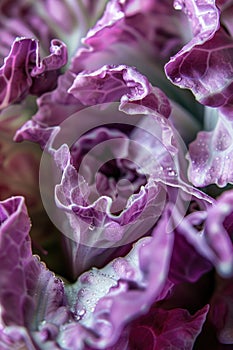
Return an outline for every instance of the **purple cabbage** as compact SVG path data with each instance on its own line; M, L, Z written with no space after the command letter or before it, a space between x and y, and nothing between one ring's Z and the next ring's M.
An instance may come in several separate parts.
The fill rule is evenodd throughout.
M0 104L1 108L0 133L0 348L4 350L19 349L97 350L170 349L228 349L232 347L233 291L233 230L232 151L232 62L233 8L231 0L165 0L100 0L60 1L40 0L35 3L19 0L16 7L14 1L2 1L0 5ZM28 141L37 143L34 148Z

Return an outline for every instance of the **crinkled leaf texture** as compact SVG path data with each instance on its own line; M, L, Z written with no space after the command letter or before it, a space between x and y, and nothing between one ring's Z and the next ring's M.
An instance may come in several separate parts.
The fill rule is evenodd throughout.
M209 197L194 189L186 182L182 180L182 175L177 158L177 149L169 141L173 136L171 128L168 134L169 124L161 124L159 118L151 126L157 126L157 135L150 135L139 128L128 136L119 131L100 128L84 136L74 145L74 149L69 150L67 145L61 146L54 154L55 163L62 171L61 182L55 186L56 203L63 213L68 213L64 232L75 241L70 255L72 269L75 276L83 270L87 269L94 264L103 264L109 254L113 254L113 250L127 243L134 241L144 234L148 234L160 216L167 201L175 207L171 217L171 226L174 219L174 227L182 220L188 208L187 205L192 197L209 205L212 201ZM95 148L102 143L102 151L106 153L105 141L108 145L108 154L111 150L114 158L130 159L141 166L129 169L125 166L123 161L118 163L118 170L123 171L125 179L133 174L138 178L131 181L130 185L124 187L126 198L119 189L117 199L114 195L116 186L113 179L109 180L97 169L104 163L99 146L96 157L88 152L89 148ZM195 280L205 271L209 270L210 266L186 243L177 238L178 247L184 248L187 254L186 272L182 263L183 256L178 250L174 256L174 262L178 262L181 271L175 279ZM87 160L83 164L80 155L82 148L87 152ZM132 184L138 188L141 180L145 181L136 194L133 193ZM150 127L151 116L146 116L146 126ZM116 209L120 204L120 211L112 212L112 208ZM148 163L148 157L152 152L153 156ZM141 178L142 174L147 174L147 179ZM176 206L180 211L178 216L176 212ZM131 144L132 140L141 140ZM96 179L93 184L93 178L96 173ZM71 228L68 232L68 221ZM90 199L95 195L95 201ZM96 194L96 188L100 191ZM189 261L192 256L193 261Z
M152 303L164 295L171 286L165 284L167 277L173 243L173 235L167 233L164 229L169 216L169 209L165 210L163 218L150 237L141 239L125 258L117 258L100 270L94 268L80 276L75 284L64 287L62 281L54 276L31 252L30 239L28 235L30 224L22 197L14 197L0 203L0 217L1 221L0 232L1 245L0 256L1 267L0 294L1 309L0 342L2 349L17 348L23 346L32 349L68 349L73 350L84 349L84 343L101 349L105 349L117 341L123 328L131 319L147 312Z
M149 114L153 113L154 125L157 135L154 139L158 138L157 145L159 151L165 145L163 152L166 152L166 146L173 152L177 152L173 145L174 141L171 125L166 121L171 111L169 102L165 95L157 88L153 88L146 78L139 73L136 69L121 65L122 66L105 66L95 72L81 73L77 77L69 73L60 78L60 84L64 81L64 85L58 85L63 89L44 95L40 98L41 106L36 116L18 131L16 136L17 140L24 138L36 139L44 148L50 132L57 131L56 126L64 121L70 123L69 132L78 132L85 124L87 118L82 118L82 113L75 115L75 111L79 111L86 106L98 103L103 106L110 102L119 101L119 106L124 114L125 125L129 116L132 120L134 115L143 114L150 119ZM72 228L72 238L76 241L69 250L72 275L76 278L79 273L91 267L95 261L95 257L98 256L99 266L103 266L103 261L107 262L102 249L94 249L93 245L103 248L101 240L108 241L110 247L123 237L124 226L128 229L130 225L130 220L135 220L146 209L152 213L146 216L153 218L151 202L155 208L155 220L158 216L157 212L162 213L159 205L166 194L151 180L147 186L130 198L123 214L115 219L109 214L110 198L102 195L93 205L87 205L87 200L89 189L86 179L80 176L74 165L78 162L65 144L67 140L61 142L61 147L53 153L52 136L47 146L50 153L54 154L56 166L62 171L62 177L60 185L56 187L56 195L57 203L68 216L64 222L70 224ZM142 165L146 169L149 177L151 170L148 166L148 152L153 158L152 145L148 144L148 149L142 143L137 147L144 148L145 156L138 154L138 160L133 154L132 145L129 151L127 146L130 142L127 135L122 134L117 136L123 139L124 146L121 153L122 160L128 156L131 161ZM108 232L97 240L96 244L90 241L96 237L96 232L91 231L93 225L97 225L101 226L104 222L108 227ZM170 165L172 159L171 155L168 163L168 159L164 160L165 171L170 179L176 176L175 164ZM119 110L115 112L109 111L112 116L111 123L117 123ZM101 130L88 137L93 140L101 140ZM96 113L95 126L99 126L98 121L102 123L101 113ZM139 140L146 137L146 135L135 135L133 140L134 144ZM88 140L75 144L77 149L82 148L85 141L89 148ZM79 248L80 243L86 243L88 248L84 247ZM94 161L89 173L94 174ZM87 233L82 225L83 219L86 229L90 227ZM119 163L118 170L124 169L122 161L122 167ZM155 159L154 163L158 171L158 163ZM117 157L116 150L114 154L113 159ZM65 228L65 234L70 236ZM103 183L108 181L106 176ZM132 173L128 166L127 171ZM162 167L159 173L163 174ZM129 124L133 127L129 118ZM106 141L112 137L108 136ZM108 255L113 252L109 250ZM166 157L161 154L161 158ZM59 181L54 184L59 185Z
M60 84L64 81L59 90L47 94L41 97L41 107L34 120L29 122L19 130L16 136L18 140L23 137L37 140L44 148L48 134L56 129L53 125L60 124L65 118L65 122L71 121L69 132L76 132L83 127L88 116L81 118L82 113L75 115L74 112L94 103L100 104L107 110L107 103L113 101L120 101L119 108L121 113L132 128L131 120L141 113L145 116L144 121L141 125L134 125L132 133L114 132L99 128L80 139L70 151L68 146L62 141L59 149L53 149L53 136L48 144L48 151L53 154L56 166L61 170L61 181L56 182L56 203L67 215L63 232L74 239L75 243L69 243L72 247L67 247L73 277L92 266L98 256L98 267L103 266L107 258L113 251L109 250L104 252L102 248L118 246L127 243L125 232L132 232L131 242L138 238L134 235L142 230L133 230L132 223L137 224L152 220L158 220L168 196L170 202L185 207L192 196L204 199L201 193L190 186L187 181L185 174L186 165L184 162L183 151L180 146L180 140L168 119L170 112L170 104L166 97L159 89L152 87L148 80L133 68L122 66L105 66L96 71L87 73L83 72L75 77L70 73L60 77ZM85 173L80 175L78 168L80 164L74 151L74 147L78 150L85 149L88 153L91 145L94 149L100 142L111 140L107 145L113 145L113 138L118 138L118 144L111 151L114 159L118 157L130 159L133 163L137 164L135 175L140 178L144 174L147 178L142 188L138 188L138 192L133 194L129 188L128 202L120 215L111 215L111 197L105 193L97 199L91 201L87 198L92 193L88 179L96 173L99 177L97 181L99 185L112 187L107 177L97 171L95 164L99 164L93 156L89 157ZM108 119L109 123L117 123L119 110L113 113L110 109ZM133 174L131 170L119 161L118 170L127 170L127 174ZM98 128L98 117L102 123L101 114L96 113L96 124ZM68 222L71 227L72 236L67 230ZM96 227L101 229L97 235ZM145 229L141 234L146 234ZM111 120L110 115L115 116Z
M168 118L171 112L171 108L168 100L164 93L160 89L152 87L147 78L140 73L135 68L122 65L108 65L92 72L78 74L68 92L81 101L85 105L90 105L120 101L120 109L131 103L135 103L138 104L138 113L140 113L140 105L148 108L163 115L164 117Z
M137 315L147 312L150 304L158 298L164 287L169 267L171 252L173 244L173 236L163 230L168 219L169 210L165 210L163 218L154 231L151 237L144 238L137 242L133 249L125 258L117 258L101 270L93 269L89 272L83 274L73 286L67 287L68 299L74 313L80 320L80 324L92 330L98 337L90 336L87 341L89 345L99 348L104 349L108 346L113 345L119 336L122 330L124 325ZM76 340L75 333L76 324L69 324L61 336L61 341L72 332L74 336L67 339L69 345L74 344Z
M144 73L146 74L148 68L147 65L151 65L151 59L156 58L156 64L160 66L174 53L181 47L184 42L181 22L185 26L185 15L174 10L172 6L172 1L168 0L161 1L145 0L133 1L135 0L126 1L112 0L108 2L103 15L100 19L88 32L82 43L87 47L79 49L72 61L71 70L77 73L85 69L96 69L110 62L115 64L119 64L123 62L130 65L134 65Z
M232 105L232 93L233 79L232 72L233 62L232 58L233 46L232 33L226 31L220 21L220 14L225 15L217 8L215 0L201 2L193 0L179 0L174 2L176 9L182 9L189 19L193 27L193 38L166 64L165 69L168 78L175 84L182 88L187 88L191 90L198 101L207 106L218 107L228 106ZM232 115L226 112L231 119Z
M233 170L232 166L233 148L233 126L232 122L219 112L218 121L213 131L200 131L197 136L196 140L189 145L189 152L187 156L189 163L188 175L190 180L195 186L200 187L206 186L214 183L221 187L225 186L229 183L233 184Z
M39 54L39 50L38 41L34 39L18 38L13 43L9 55L5 58L4 63L0 70L0 110L15 102L19 102L29 93L40 95L45 91L49 91L55 88L59 70L67 61L67 50L65 44L58 40L52 40L50 50L51 54L41 60Z
M46 269L45 265L39 261L37 257L32 255L31 246L29 235L30 224L23 197L13 197L0 203L0 218L1 222L0 231L0 267L1 271L0 288L1 318L0 329L6 326L6 332L1 330L1 341L11 344L14 344L16 338L16 343L21 341L18 339L25 339L25 343L30 342L25 330L19 327L24 327L33 331L37 329L40 323L45 320L48 321L53 318L56 312L63 309L64 301L64 290L62 281L56 278L53 273ZM13 330L16 326L16 332Z
M84 107L104 103L119 101L122 108L128 106L132 103L138 104L138 109L144 106L162 114L166 117L170 116L171 108L169 102L163 92L156 88L153 88L146 77L141 74L134 68L123 65L115 66L105 66L95 71L87 73L74 74L68 71L58 79L58 85L57 89L49 93L42 95L38 100L38 112L23 126L16 132L15 141L29 140L37 142L44 148L49 139L55 126L59 125L65 120L75 113L81 111Z
M151 179L145 185L141 187L138 193L134 194L131 188L133 183L123 189L126 195L119 190L116 199L112 195L116 184L112 183L113 189L111 191L111 182L100 173L98 173L97 186L101 192L101 186L109 188L110 194L100 194L96 200L93 202L88 198L96 194L91 187L96 185L89 186L87 182L88 178L84 178L74 167L69 152L65 144L56 152L55 157L57 161L62 156L68 160L64 167L61 183L56 186L55 190L56 202L59 208L67 213L67 219L71 227L70 231L72 234L71 238L75 241L72 252L74 260L72 264L75 276L82 271L88 268L94 264L102 264L113 251L108 248L115 248L136 240L140 236L151 228L161 214L161 210L164 206L164 202L166 194L161 187ZM95 160L90 166L90 173L96 171L93 168ZM66 223L66 230L68 230L68 223ZM122 168L122 171L127 170L127 168ZM67 235L69 231L65 231Z
M2 65L4 59L8 54L10 48L16 37L25 37L38 39L44 55L48 50L50 41L55 37L67 43L68 49L71 55L77 49L80 44L80 40L86 33L89 26L96 22L97 18L102 14L105 4L108 0L101 0L93 2L93 0L82 0L78 2L75 0L39 0L35 2L32 1L18 0L16 7L14 0L2 0L0 4L0 32L1 36L0 47L0 65Z
M192 212L184 218L178 228L179 233L185 236L185 237L190 244L194 246L195 250L206 259L210 261L216 269L219 275L225 278L231 277L233 273L233 260L232 231L231 220L232 216L232 197L233 199L232 191L226 191L217 201L213 201L212 205L202 209Z

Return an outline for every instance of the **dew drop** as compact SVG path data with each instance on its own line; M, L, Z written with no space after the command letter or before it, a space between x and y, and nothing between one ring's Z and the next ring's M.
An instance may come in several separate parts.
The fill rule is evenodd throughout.
M191 22L192 20L192 13L188 10L186 10L185 13L189 19Z
M42 320L40 323L41 328L42 327L45 326L47 322L45 321L47 320Z
M79 320L83 318L86 313L86 310L84 306L80 304L78 304L74 312L76 320Z
M77 315L80 317L84 316L86 312L86 310L85 309L81 309L77 311Z
M168 175L172 177L173 176L177 176L177 175L176 171L172 170L170 170L169 172L168 170Z
M182 10L184 6L183 1L177 0L175 2L174 0L174 5L173 5L176 10Z
M175 77L174 80L175 83L177 83L181 82L182 78L180 77Z

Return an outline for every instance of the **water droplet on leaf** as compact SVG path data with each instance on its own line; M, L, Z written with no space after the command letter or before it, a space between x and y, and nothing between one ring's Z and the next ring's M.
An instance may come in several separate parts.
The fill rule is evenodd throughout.
M175 83L177 83L181 82L182 78L180 77L175 77L174 80Z
M184 6L184 5L183 1L177 0L175 1L174 2L174 8L177 10L182 10Z

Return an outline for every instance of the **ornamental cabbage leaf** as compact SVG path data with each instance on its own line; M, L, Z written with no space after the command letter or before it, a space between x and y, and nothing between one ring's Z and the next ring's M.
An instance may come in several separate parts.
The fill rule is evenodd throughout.
M169 347L175 350L186 349L193 349L194 340L198 335L205 320L209 307L205 305L201 310L197 311L194 315L190 315L187 310L181 309L166 310L153 307L152 308L149 315L141 317L138 321L134 322L131 329L129 345L131 349L139 345L142 350L152 349L157 350L169 348Z
M163 1L141 0L136 2L131 0L127 1L112 0L107 3L104 14L88 32L82 43L86 46L80 49L74 57L71 66L71 70L78 74L81 70L92 69L96 69L106 64L110 61L115 64L120 64L124 55L124 64L130 64L134 55L134 65L141 71L146 74L146 68L143 63L146 56L149 64L151 64L148 58L157 57L160 66L171 54L176 52L184 43L182 24L186 25L186 20L182 13L176 12L172 6L172 1L168 0Z
M216 107L224 107L223 110L232 104L232 68L233 64L232 59L233 42L231 33L224 24L224 12L230 10L227 8L218 9L218 3L214 0L206 2L191 0L179 0L174 2L174 6L185 13L190 21L193 31L193 38L174 56L170 60L165 66L165 71L169 79L175 84L182 88L187 88L191 90L199 102L207 106ZM229 117L232 115L226 112Z
M62 281L54 276L55 275L47 269L45 265L39 261L38 257L32 255L31 246L31 242L29 236L30 224L23 197L13 197L9 199L1 202L0 211L1 223L0 230L1 248L0 252L1 272L0 289L1 311L1 328L15 326L36 329L42 320L49 320L57 310L64 305L64 289ZM26 337L25 331L22 333L19 327L19 337ZM11 339L11 328L9 328L9 334L6 333L6 338ZM4 339L4 331L2 335Z
M0 82L1 86L0 101L0 109L6 108L9 104L20 101L29 93L39 95L48 90L52 90L56 85L56 80L60 68L67 63L67 53L65 44L64 44L58 40L52 40L50 49L51 53L49 56L40 60L39 54L38 41L33 39L19 38L14 41L11 51L5 60L3 65L0 70Z
M189 169L188 171L190 180L195 186L202 187L215 183L220 187L224 187L229 183L233 184L233 173L231 161L233 155L232 150L232 139L233 135L232 126L232 122L219 112L217 123L213 131L200 131L197 136L196 140L189 144L189 152L186 157L189 161Z

